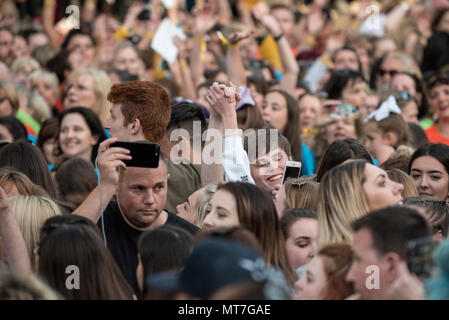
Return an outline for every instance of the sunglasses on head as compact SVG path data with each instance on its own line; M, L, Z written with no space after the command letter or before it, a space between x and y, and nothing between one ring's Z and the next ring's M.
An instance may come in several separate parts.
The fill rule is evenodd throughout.
M449 71L445 71L441 72L441 71L429 77L427 81L429 89L432 88L438 84L449 84Z
M75 217L75 219L62 222L55 222L47 224L42 227L40 231L40 238L41 240L47 236L52 232L57 229L63 226L72 225L87 225L87 221L81 218L77 219Z

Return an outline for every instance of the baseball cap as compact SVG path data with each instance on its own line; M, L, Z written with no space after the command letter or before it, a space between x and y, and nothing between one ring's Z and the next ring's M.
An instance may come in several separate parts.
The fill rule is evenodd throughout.
M250 269L247 265L264 263L263 258L252 249L234 241L212 238L207 238L196 245L186 262L182 271L178 273L170 272L160 273L152 275L146 281L147 285L153 288L164 291L182 291L187 293L194 297L204 299L208 299L216 291L228 285L248 281L254 281L252 273Z

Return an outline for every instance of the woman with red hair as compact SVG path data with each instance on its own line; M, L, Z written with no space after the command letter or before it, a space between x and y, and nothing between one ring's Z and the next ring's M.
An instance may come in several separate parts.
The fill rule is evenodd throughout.
M351 247L346 244L334 244L323 247L304 269L299 280L295 284L297 291L296 298L300 300L342 300L353 294L354 290L352 284L344 279L351 265L353 258Z

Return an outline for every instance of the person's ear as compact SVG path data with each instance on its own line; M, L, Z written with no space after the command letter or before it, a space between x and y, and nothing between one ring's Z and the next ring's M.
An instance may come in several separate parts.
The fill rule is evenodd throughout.
M401 261L401 258L397 253L393 252L387 252L389 253L385 254L383 260L384 260L385 274L386 279L388 283L392 283L397 278L398 274L398 269L400 265Z
M423 97L422 93L418 92L417 92L415 97L418 103L418 105L420 105L422 101L422 97Z
M93 135L91 138L91 145L94 146L98 143L98 135Z
M132 135L136 135L141 129L141 123L139 119L137 118L136 118L128 125Z
M394 132L390 131L388 132L386 132L383 136L384 143L390 146L396 146L398 142L398 138L396 134Z
M443 231L440 228L433 236L433 240L438 243L442 242L444 239Z

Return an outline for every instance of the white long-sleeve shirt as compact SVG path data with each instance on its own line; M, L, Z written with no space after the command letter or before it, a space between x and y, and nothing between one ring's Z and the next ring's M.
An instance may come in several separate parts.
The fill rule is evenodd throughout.
M246 152L243 147L242 136L229 136L225 138L224 137L223 142L222 163L225 175L225 182L247 182L255 184L251 174L250 166L248 156Z

